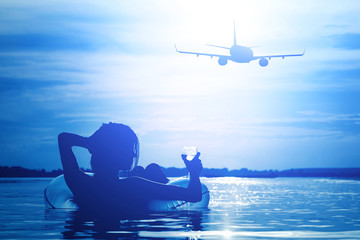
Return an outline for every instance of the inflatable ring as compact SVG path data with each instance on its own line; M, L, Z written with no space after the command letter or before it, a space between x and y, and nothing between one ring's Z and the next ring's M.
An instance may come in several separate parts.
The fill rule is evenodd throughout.
M72 192L71 192L66 183L63 175L60 175L51 181L46 187L44 191L44 196L45 204L47 208L60 209L77 209L77 205L74 201ZM206 185L202 183L202 200L198 202L194 203L189 202L185 201L174 201L156 200L152 201L149 205L149 210L154 211L164 211L177 209L186 210L194 210L203 208L207 208L209 203L210 197L209 191ZM182 187L188 187L189 179L185 177L181 177L168 183L168 185L174 185ZM86 173L90 175L92 174Z

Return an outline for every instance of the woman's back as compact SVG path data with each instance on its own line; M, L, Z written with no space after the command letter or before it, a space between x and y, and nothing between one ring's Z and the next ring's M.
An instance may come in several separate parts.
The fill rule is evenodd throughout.
M133 178L125 179L118 179L110 180L98 179L95 175L94 177L88 176L87 181L74 188L73 189L74 199L79 208L97 214L130 214L143 213L147 211L149 202L152 200L149 194L146 194L147 190L143 189L134 189L135 185L139 185L140 179Z

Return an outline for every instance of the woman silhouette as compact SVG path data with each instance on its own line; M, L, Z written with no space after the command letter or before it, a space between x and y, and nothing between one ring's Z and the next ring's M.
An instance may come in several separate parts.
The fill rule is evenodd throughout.
M103 124L91 137L83 137L75 134L67 133L63 133L59 134L58 139L60 155L64 171L64 175L66 183L74 195L74 199L80 208L92 213L101 214L115 214L125 215L142 214L147 211L150 203L154 200L182 200L192 202L199 202L202 198L201 185L199 177L202 167L199 157L199 152L191 162L186 160L186 155L181 155L190 174L190 180L187 188L184 188L172 185L167 185L144 178L135 176L119 179L118 174L120 170L125 171L129 171L134 168L137 164L139 156L139 144L137 136L130 127L122 124L113 123ZM78 164L75 156L72 150L73 146L86 148L91 154L91 165L94 175L90 176L81 171Z

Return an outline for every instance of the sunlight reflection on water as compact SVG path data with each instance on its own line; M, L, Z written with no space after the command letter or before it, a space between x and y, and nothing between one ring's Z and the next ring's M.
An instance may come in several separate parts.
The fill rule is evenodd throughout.
M351 180L304 178L247 179L245 178L207 178L201 179L208 187L211 192L209 209L196 211L176 211L155 213L145 218L128 220L98 220L90 219L76 212L56 209L45 209L43 201L43 190L50 179L1 179L0 184L1 195L0 200L0 224L1 228L0 239L37 239L41 238L52 239L152 239L258 239L360 239L360 181Z

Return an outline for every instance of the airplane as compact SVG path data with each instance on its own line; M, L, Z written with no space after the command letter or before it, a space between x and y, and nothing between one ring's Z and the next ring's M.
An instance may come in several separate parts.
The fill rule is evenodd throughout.
M284 59L286 57L303 56L305 52L298 54L276 55L272 55L254 56L253 54L252 47L248 47L242 46L237 44L236 38L236 34L235 25L234 23L234 42L233 46L229 47L226 47L214 45L209 45L209 46L226 49L230 50L230 55L223 55L207 53L180 51L179 51L174 43L177 52L185 54L193 54L199 56L199 55L210 56L211 58L215 57L219 57L218 61L219 65L223 66L227 64L228 60L238 63L248 63L251 61L259 59L259 64L261 67L265 67L269 64L269 60L271 60L271 58L278 58L280 57Z

